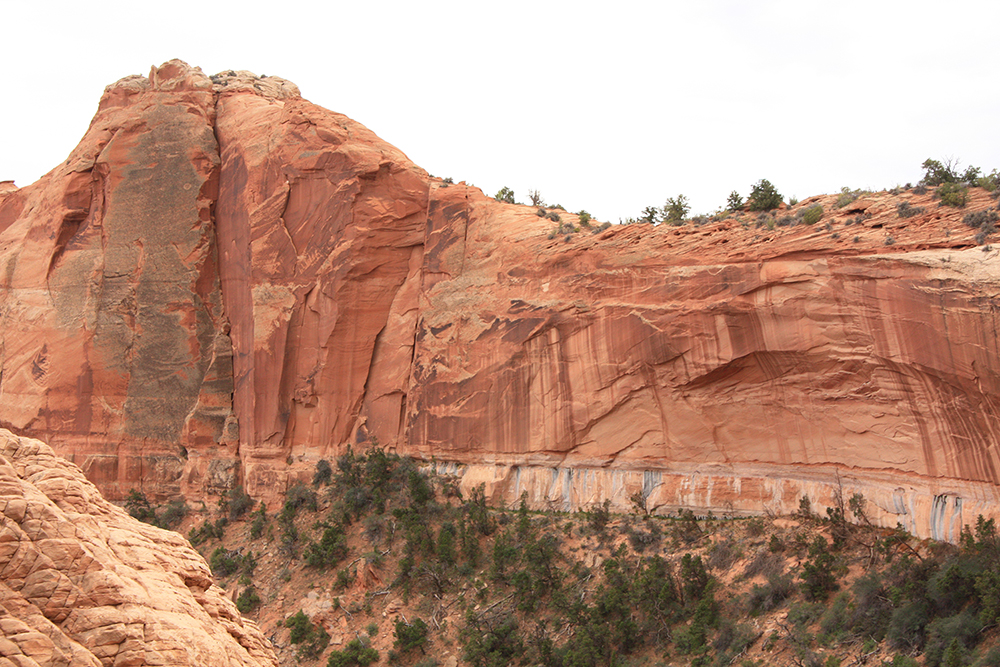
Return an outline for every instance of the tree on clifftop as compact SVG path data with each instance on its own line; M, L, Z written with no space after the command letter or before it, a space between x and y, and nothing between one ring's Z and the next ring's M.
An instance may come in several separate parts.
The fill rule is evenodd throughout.
M685 195L681 194L674 198L668 198L663 210L663 217L665 222L669 222L673 224L680 224L688 214L690 206Z
M776 189L767 179L763 179L754 185L748 200L748 207L750 211L769 211L779 207L782 202L782 196Z
M515 203L514 192L513 190L505 186L496 193L495 200L503 202L513 204Z

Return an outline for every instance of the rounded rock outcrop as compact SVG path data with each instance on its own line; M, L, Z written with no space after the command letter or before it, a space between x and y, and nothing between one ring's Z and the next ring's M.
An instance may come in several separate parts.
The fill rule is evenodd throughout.
M272 667L277 664L273 651L254 623L241 617L235 606L215 584L205 562L180 535L139 522L103 498L77 467L60 458L44 443L0 430L0 665L71 667L138 667L143 665Z

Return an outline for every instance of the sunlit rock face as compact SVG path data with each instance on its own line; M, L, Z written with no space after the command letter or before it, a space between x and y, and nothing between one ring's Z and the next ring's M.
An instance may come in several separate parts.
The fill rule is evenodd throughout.
M238 461L235 420L231 419L232 351L220 290L214 218L220 163L215 135L215 95L211 80L177 62L153 70L150 78L129 77L108 88L87 134L65 162L29 188L8 194L0 204L0 311L3 315L0 418L5 426L42 437L80 466L112 497L122 497L129 488L141 486L161 495L178 493L192 477L201 485L225 485L224 472Z
M995 205L987 192L975 188L966 210L939 208L929 195L879 193L835 209L836 196L811 198L827 212L819 224L788 226L746 216L677 227L617 226L598 232L562 210L557 223L530 207L498 203L473 187L434 179L361 125L303 100L289 81L231 71L212 77L176 61L108 87L91 128L67 162L27 189L0 189L0 257L3 313L0 421L14 429L47 438L114 498L139 485L153 495L202 497L241 482L257 497L274 498L320 460L373 441L425 459L508 501L526 492L534 504L569 509L608 500L624 511L637 491L659 512L690 506L719 513L793 512L804 494L819 508L862 492L876 521L947 539L979 513L997 514L998 452L997 255L978 248L962 216ZM899 218L895 206L904 201L926 208L918 217Z
M271 647L254 623L242 617L223 591L213 584L207 564L180 535L135 521L120 508L106 501L76 466L55 455L47 445L0 430L0 664L43 667L95 667L155 665L249 667L277 666Z

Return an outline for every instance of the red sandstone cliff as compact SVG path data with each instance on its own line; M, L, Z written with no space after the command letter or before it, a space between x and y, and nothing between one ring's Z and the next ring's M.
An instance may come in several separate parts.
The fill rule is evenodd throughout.
M303 100L287 81L231 71L212 77L176 61L108 87L89 131L66 162L29 188L0 190L0 310L3 314L0 422L48 440L113 497L139 485L151 494L199 496L243 481L255 496L273 496L322 458L372 438L460 473L466 485L486 482L495 494L514 498L526 490L535 504L567 509L610 497L622 509L637 489L663 510L682 505L745 512L793 510L804 492L820 505L860 490L880 508L879 521L946 538L979 513L1000 514L998 453L997 252L978 249L961 216L994 205L987 192L976 189L966 210L939 208L929 195L881 193L834 210L834 196L818 197L832 226L758 227L747 217L678 228L635 225L549 238L554 225L529 207L501 204L473 188L435 180L361 125ZM922 215L901 220L894 209L901 200L927 207Z

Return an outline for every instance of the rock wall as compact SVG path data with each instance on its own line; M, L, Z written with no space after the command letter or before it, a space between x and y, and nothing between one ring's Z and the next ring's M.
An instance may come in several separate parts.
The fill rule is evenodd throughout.
M219 157L214 133L215 107L211 81L174 62L152 72L149 79L130 77L107 89L85 138L65 162L30 188L9 194L0 205L0 256L3 369L0 398L3 425L44 438L86 471L112 497L122 498L129 488L143 487L162 495L179 493L183 475L195 475L204 485L224 488L231 479L210 477L208 460L217 460L216 469L232 469L237 445L232 413L232 345L226 331L219 281L214 215L219 176Z
M139 485L155 496L212 494L242 481L254 496L273 499L296 479L309 476L316 461L373 440L424 459L456 464L467 486L486 478L509 500L525 489L536 502L580 506L608 497L626 507L622 489L646 488L662 511L680 505L754 512L795 510L804 492L823 505L849 480L877 504L879 520L893 526L898 519L920 535L945 534L944 514L960 524L997 511L998 455L997 252L979 249L962 216L995 205L988 192L975 189L966 210L939 208L929 195L877 193L836 209L834 196L809 198L827 210L821 225L788 225L744 215L679 227L617 226L602 230L579 225L576 215L557 211L571 232L526 206L501 204L472 187L435 179L352 120L309 103L285 80L231 71L212 77L176 61L108 87L91 128L67 162L27 189L0 189L0 311L3 315L0 422L48 439L115 498ZM917 217L899 218L895 205L904 201L926 209Z
M77 467L56 456L47 445L0 429L0 665L37 666L109 666L176 665L277 666L273 651L254 623L241 617L235 606L214 583L206 563L180 535L135 521L118 507L106 501Z
M944 541L957 542L964 524L973 523L978 515L995 516L1000 496L994 484L904 474L893 471L856 470L845 466L704 465L674 466L670 469L639 469L472 464L434 462L431 466L440 474L455 476L466 491L482 485L493 504L513 506L524 493L532 507L563 512L600 506L607 498L612 512L635 513L645 510L655 514L676 514L683 509L692 509L700 516L711 514L718 518L789 515L800 511L800 499L808 496L813 512L825 517L825 508L841 507L849 520L866 521L889 528L899 525L911 533ZM860 493L864 518L851 512L850 499Z

